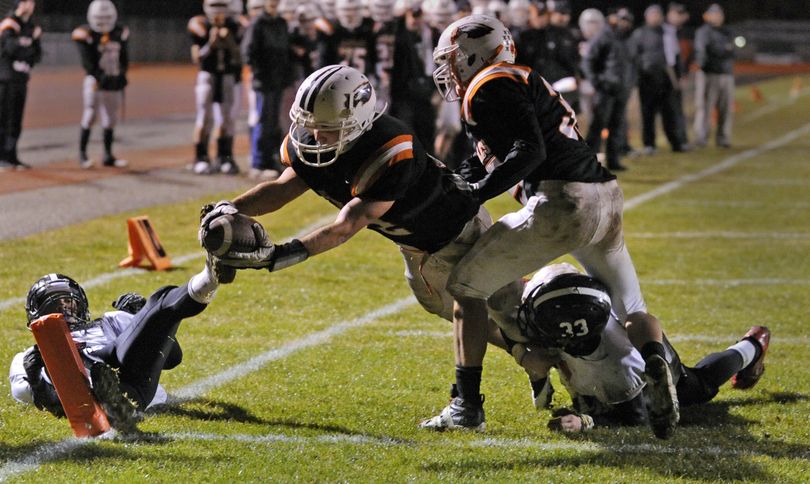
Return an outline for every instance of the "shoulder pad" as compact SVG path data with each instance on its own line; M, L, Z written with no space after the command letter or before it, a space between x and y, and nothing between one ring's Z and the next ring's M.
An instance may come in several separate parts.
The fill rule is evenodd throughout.
M7 30L12 30L16 33L20 32L21 28L18 22L14 19L10 17L6 17L0 24L0 32Z
M289 134L285 136L285 137L281 145L280 150L280 160L283 165L287 167L292 167L292 159L289 153Z
M468 124L472 125L476 124L472 118L471 107L473 99L478 90L491 80L502 78L507 78L519 83L527 85L531 68L520 65L505 63L499 63L487 67L478 73L471 81L465 92L464 99L462 105L462 117Z
M91 38L91 33L88 27L83 25L78 27L74 29L71 35L72 40L78 42L90 42Z
M358 170L355 176L352 186L352 196L358 196L364 192L374 184L385 172L388 168L393 166L403 160L413 158L413 136L406 134L394 137L374 151Z
M208 37L208 29L206 25L206 18L202 14L197 16L193 17L189 20L188 27L189 32L199 37L206 38Z

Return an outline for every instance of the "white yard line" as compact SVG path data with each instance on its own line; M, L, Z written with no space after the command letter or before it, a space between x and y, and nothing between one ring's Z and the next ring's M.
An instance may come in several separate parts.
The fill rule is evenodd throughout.
M203 379L172 392L172 401L183 401L200 396L213 389L258 370L270 362L285 358L290 355L303 349L328 343L331 339L344 333L349 330L367 325L383 317L396 313L417 302L413 297L408 297L369 312L362 316L353 320L334 323L324 330L312 333L256 356L245 362L232 367L222 372Z
M141 268L128 268L105 273L81 283L82 287L88 289L104 285L111 281L122 278L129 277L150 272L150 270ZM297 232L292 238L299 238L333 220L335 215L328 215L320 218ZM173 265L181 265L185 263L205 256L205 252L201 249L198 251L171 258ZM17 297L0 301L0 312L9 308L20 306L26 302L25 297Z
M697 279L645 279L641 281L641 285L676 285L733 287L744 286L768 286L777 285L800 286L810 285L810 279L772 278L742 279L721 279L699 278Z
M678 189L686 185L727 170L746 160L760 155L766 152L783 146L810 132L810 122L799 128L791 131L781 137L754 148L733 155L699 172L685 175L670 182L664 184L654 189L626 200L624 207L625 211L631 210L641 205Z
M231 381L226 375L245 376L252 368L257 369L255 360L266 359L264 363L286 357L300 349L322 344L353 327L369 324L374 320L369 318L371 314L392 314L414 303L406 298L373 311L354 321L337 323L331 327L257 356L245 363L238 365L219 374L182 388L180 398L187 398ZM743 161L784 145L809 132L810 123L803 126L759 147L742 152L725 159L713 166L695 174L686 175L650 191L625 201L625 210L630 210L688 184L729 169ZM34 471L40 464L59 458L76 446L61 451L59 445L68 445L63 443L72 442L76 439L69 439L61 443L47 445L39 448L32 453L22 458L8 463L0 468L0 482L23 472ZM342 330L332 329L341 326ZM329 331L337 331L332 335Z

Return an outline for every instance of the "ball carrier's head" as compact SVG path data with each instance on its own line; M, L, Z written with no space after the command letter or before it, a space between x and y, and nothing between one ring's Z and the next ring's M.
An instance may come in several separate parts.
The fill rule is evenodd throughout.
M341 154L348 150L353 142L370 129L374 121L381 115L383 110L376 110L377 97L373 87L366 76L352 67L336 65L330 65L316 71L304 80L297 92L290 114L291 122L289 138L301 162L314 167L323 167L333 164Z
M610 317L611 303L607 287L599 281L578 271L575 267L569 264L555 264L543 268L538 275L542 283L526 289L518 314L518 324L522 333L531 339L532 343L548 348L560 349L574 356L583 356L593 353L600 344L602 333Z

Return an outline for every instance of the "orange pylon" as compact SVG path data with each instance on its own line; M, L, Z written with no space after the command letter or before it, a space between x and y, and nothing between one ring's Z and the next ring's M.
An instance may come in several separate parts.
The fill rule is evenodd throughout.
M752 101L758 103L763 101L764 97L760 89L759 89L757 85L752 85L751 88L751 97Z

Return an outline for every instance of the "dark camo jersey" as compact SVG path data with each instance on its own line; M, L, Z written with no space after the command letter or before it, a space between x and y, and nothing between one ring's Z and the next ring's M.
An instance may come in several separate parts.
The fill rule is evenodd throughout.
M398 244L434 253L456 238L466 224L479 211L479 204L473 198L465 183L459 177L428 157L423 148L410 129L400 121L388 115L382 115L373 125L371 129L360 137L348 151L341 154L336 162L326 167L311 167L301 162L287 135L281 147L282 162L287 166L291 166L299 177L314 191L337 207L342 207L355 197L365 200L394 201L393 205L379 222L367 226ZM315 142L309 133L303 133L302 140L309 144Z

